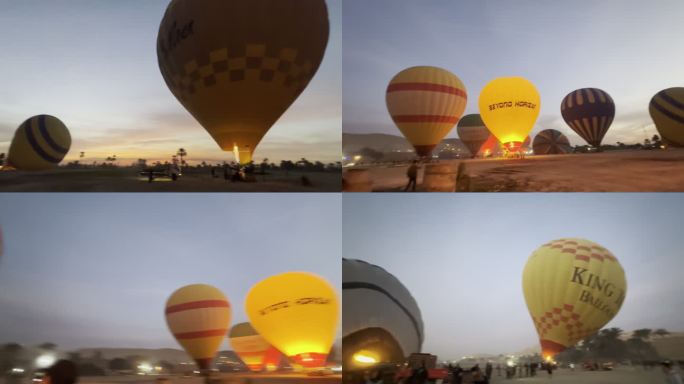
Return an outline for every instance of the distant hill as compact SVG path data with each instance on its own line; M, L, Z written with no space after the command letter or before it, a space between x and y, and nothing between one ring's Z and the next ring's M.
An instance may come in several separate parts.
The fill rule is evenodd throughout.
M398 135L380 134L353 134L343 133L343 153L348 154L357 152L364 148L369 148L384 153L413 151L413 146L403 137ZM437 154L448 145L452 146L459 150L467 155L469 154L468 150L458 138L446 138L437 147L434 153Z

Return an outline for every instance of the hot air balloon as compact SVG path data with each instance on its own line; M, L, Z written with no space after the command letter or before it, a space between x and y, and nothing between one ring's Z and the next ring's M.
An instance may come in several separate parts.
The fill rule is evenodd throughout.
M551 129L547 129L538 133L535 137L532 145L535 155L561 154L566 154L571 152L572 148L567 137L557 130Z
M251 162L253 152L265 134L306 88L320 66L328 42L329 28L327 8L324 0L173 0L168 6L159 30L157 52L161 72L172 93L209 133L223 150L234 152L239 163L244 164Z
M676 87L663 90L659 92L650 100L649 111L658 131L663 139L668 143L675 146L684 147L684 88L680 87Z
M482 119L489 130L503 145L510 152L516 152L520 151L522 144L535 124L540 111L540 96L535 86L529 81L521 77L506 77L492 80L481 91L479 99L479 108Z
M229 339L234 351L247 366L251 370L256 372L264 370L273 371L277 369L281 359L281 353L274 347L269 344L248 322L235 324L231 329L229 335Z
M501 146L497 138L492 134L485 142L481 147L479 152L483 157L496 156L501 155Z
M406 69L397 74L389 83L386 93L386 102L389 113L399 129L406 138L414 147L419 157L428 157L436 146L453 128L463 114L467 100L467 91L460 79L449 71L440 68L427 66L419 66Z
M314 368L324 366L334 340L336 330L339 322L340 304L334 289L327 281L313 274L304 272L289 272L270 277L254 285L249 292L246 299L245 308L252 326L271 344L297 364L306 368Z
M523 272L523 289L526 302L539 336L543 355L547 360L586 337L595 333L616 315L625 299L626 289L625 273L617 258L608 250L596 243L583 239L565 238L552 241L535 250L528 260Z
M487 140L492 135L484 124L479 114L470 114L463 117L458 123L457 128L457 132L460 139L469 150L474 158L477 155L480 149Z
M376 363L403 363L406 357L413 353L419 353L424 339L424 328L419 306L407 288L394 276L381 267L359 260L343 259L342 275L343 279L343 367L361 367Z
M602 140L613 121L615 114L615 105L611 97L605 91L595 88L582 88L574 91L568 94L563 100L561 106L561 113L566 123L580 136L589 144L599 149Z
M203 370L209 369L219 348L227 334L231 318L231 308L228 300L220 290L212 286L203 284L193 284L181 288L174 292L167 301L165 311L167 324L171 332L179 343L196 362L199 368Z
M57 166L67 154L71 145L71 136L66 126L58 118L47 115L37 115L23 122L16 131L9 149L8 164L13 167L20 170L35 171L48 170Z

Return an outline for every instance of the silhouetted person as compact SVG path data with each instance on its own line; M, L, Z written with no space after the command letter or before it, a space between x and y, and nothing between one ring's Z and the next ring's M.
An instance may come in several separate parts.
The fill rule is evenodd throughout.
M552 364L548 363L546 365L546 369L548 373L549 376L552 376L553 372L553 368Z
M452 382L455 384L461 384L462 382L462 378L463 370L458 363L452 370Z
M148 175L148 183L152 183L154 179L154 172L153 170L149 170Z
M416 184L418 169L418 162L417 160L413 160L412 164L410 166L407 171L407 174L408 182L405 188L405 192L409 190L410 187L414 193L416 189Z
M678 372L674 371L673 365L671 361L666 360L661 363L662 369L666 376L665 381L666 384L683 384L682 379Z
M486 384L486 379L481 370L478 363L475 366L471 368L472 383L476 384Z
M71 361L62 359L58 361L52 366L46 370L45 375L42 381L43 384L73 384L77 382L78 378L78 373L76 365Z
M491 377L492 372L493 368L492 364L489 362L488 362L485 367L485 374L487 378L488 382Z
M500 378L501 374L501 368L500 364L497 364L496 371L497 369L497 376L499 376Z
M223 172L224 180L226 181L231 180L231 171L229 166L224 166L223 168Z
M217 177L216 172L216 171L215 167L211 167L211 174L212 178L216 178Z

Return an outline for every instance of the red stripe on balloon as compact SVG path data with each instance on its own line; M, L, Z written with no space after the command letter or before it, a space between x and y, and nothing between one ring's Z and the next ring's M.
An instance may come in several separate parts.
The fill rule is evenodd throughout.
M212 330L198 331L193 332L175 333L174 336L179 340L197 339L199 338L219 336L223 336L227 333L227 329L216 329Z
M437 92L451 94L467 98L466 92L462 89L449 86L431 83L393 83L388 86L387 93L397 92L404 91L424 91Z
M427 115L396 115L392 116L395 122L400 123L449 123L454 124L459 121L459 117L453 116Z
M224 300L204 300L200 301L196 301L179 304L167 307L165 313L168 314L189 310L197 309L214 308L230 308L230 304Z

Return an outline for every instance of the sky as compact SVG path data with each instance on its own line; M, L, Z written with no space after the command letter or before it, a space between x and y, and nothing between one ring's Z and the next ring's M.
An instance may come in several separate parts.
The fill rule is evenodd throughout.
M3 37L0 41L0 77L0 152L6 152L16 128L28 117L39 114L51 114L61 119L70 130L73 142L65 161L77 160L80 152L85 152L84 162L98 161L115 154L126 165L139 158L151 160L169 160L181 146L188 151L188 162L232 160L232 154L222 152L211 137L180 104L168 89L159 71L156 52L156 42L159 26L169 0L21 0L0 0L0 23L3 27ZM341 0L327 0L331 27L331 36L322 65L307 89L266 135L254 155L257 162L266 157L271 161L306 159L326 162L339 161L341 138Z
M272 275L290 271L308 271L323 277L335 287L341 287L341 196L333 194L4 194L0 200L0 225L4 234L5 251L0 261L0 343L17 342L27 345L54 342L63 350L82 348L180 348L167 329L164 316L165 301L175 290L187 284L202 283L214 285L225 293L233 307L232 324L248 321L244 310L244 298L252 285ZM222 349L231 349L225 341Z
M618 258L626 273L627 293L621 311L605 327L619 327L626 331L642 328L664 328L670 331L684 331L684 281L681 277L684 266L681 229L684 212L684 194L572 194L554 193L550 194L429 194L413 195L389 194L364 196L349 194L343 196L343 257L363 260L382 267L399 279L412 294L420 307L425 328L424 352L438 355L441 360L451 360L474 354L517 353L539 344L536 331L527 310L522 291L522 272L527 259L535 249L549 241L569 237L585 238L605 246Z
M434 0L430 1L376 0L371 2L346 1L344 5L343 78L343 133L382 133L400 135L385 107L385 90L392 77L403 69L418 65L431 65L449 70L463 80L468 92L468 103L464 114L478 113L477 102L481 88L496 77L522 76L534 83L541 96L541 112L532 134L544 129L557 129L567 135L573 145L586 143L564 123L560 114L560 104L565 95L578 88L593 87L602 89L611 95L616 105L616 117L604 140L606 144L641 142L657 132L648 113L648 105L652 96L662 89L684 85L684 73L681 69L684 55L679 37L684 35L684 24L679 16L684 12L684 2L677 0L661 0L645 2L640 0L570 1L496 0L468 1ZM457 137L455 128L447 137Z

